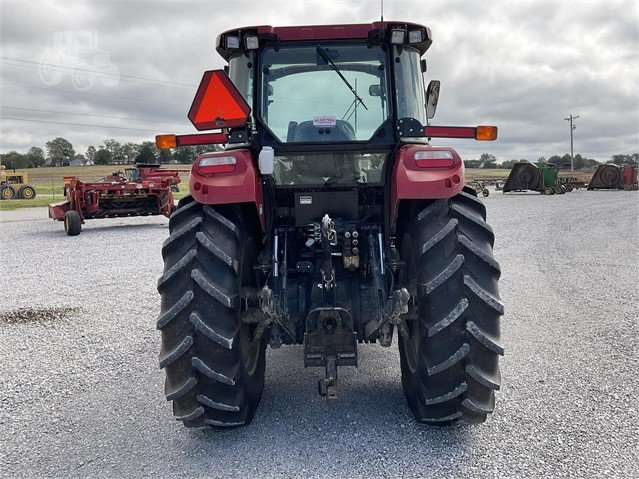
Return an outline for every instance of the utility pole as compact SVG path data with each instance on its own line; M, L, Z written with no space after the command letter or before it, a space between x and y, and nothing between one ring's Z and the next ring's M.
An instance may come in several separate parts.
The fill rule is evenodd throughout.
M576 128L576 127L573 123L573 121L580 117L578 115L574 116L571 114L568 118L564 118L564 120L569 121L570 121L570 142L571 164L571 172L574 172L574 162L573 141L573 132Z

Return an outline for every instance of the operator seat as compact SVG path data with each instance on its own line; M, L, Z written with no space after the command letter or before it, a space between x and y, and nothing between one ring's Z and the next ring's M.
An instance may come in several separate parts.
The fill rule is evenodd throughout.
M335 126L329 127L322 127L314 126L312 121L305 121L300 123L295 126L293 132L290 124L287 141L292 142L329 142L356 141L356 135L353 127L349 122L342 120L336 120Z

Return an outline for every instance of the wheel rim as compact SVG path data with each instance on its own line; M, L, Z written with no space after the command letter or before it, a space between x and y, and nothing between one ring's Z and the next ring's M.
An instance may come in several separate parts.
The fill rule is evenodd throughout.
M29 188L28 188L23 191L23 196L25 199L29 199L32 198L33 194L33 190L32 190Z
M68 231L69 229L69 222L68 217L65 217L64 220L64 227L65 231Z

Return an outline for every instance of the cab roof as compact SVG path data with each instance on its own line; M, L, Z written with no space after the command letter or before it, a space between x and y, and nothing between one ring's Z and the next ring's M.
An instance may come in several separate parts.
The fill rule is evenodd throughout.
M410 22L385 21L362 24L292 26L274 27L269 25L251 26L229 30L222 33L216 38L216 51L227 61L234 54L240 51L244 51L246 46L244 39L248 36L258 37L260 44L265 43L295 42L300 41L327 40L372 39L378 41L390 41L392 30L404 30L406 43L408 45L408 33L417 30L422 32L420 41L410 43L410 46L414 47L423 55L428 49L432 43L432 33L428 27ZM238 48L229 48L227 40L228 37L238 37Z

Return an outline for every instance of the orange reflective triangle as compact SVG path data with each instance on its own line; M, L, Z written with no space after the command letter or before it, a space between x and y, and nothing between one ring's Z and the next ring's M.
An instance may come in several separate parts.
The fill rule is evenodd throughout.
M205 72L188 115L194 126L199 130L240 127L246 123L250 110L249 106L223 70Z

